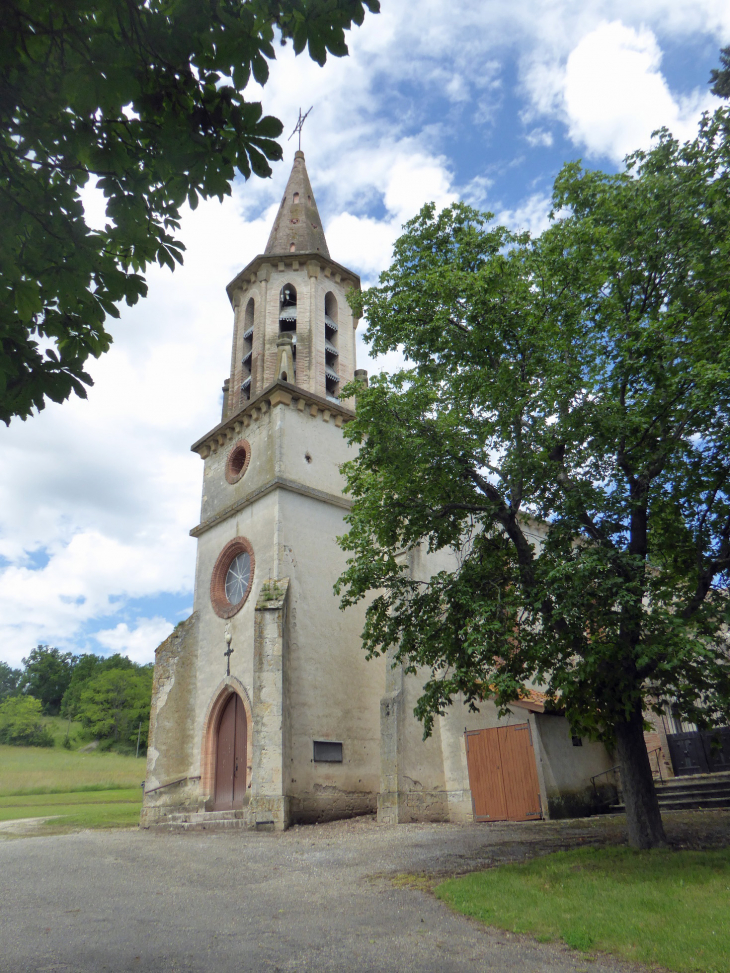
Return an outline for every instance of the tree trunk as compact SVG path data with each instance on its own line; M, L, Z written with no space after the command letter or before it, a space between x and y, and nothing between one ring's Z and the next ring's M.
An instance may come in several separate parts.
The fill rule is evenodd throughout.
M629 721L615 724L615 729L623 795L626 811L629 844L635 848L646 849L667 844L643 733L643 714L639 704L633 712Z

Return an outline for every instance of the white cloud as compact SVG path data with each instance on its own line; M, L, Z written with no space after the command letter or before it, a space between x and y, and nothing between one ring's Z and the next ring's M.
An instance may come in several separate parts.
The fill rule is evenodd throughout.
M336 260L346 266L359 267L365 280L373 280L390 263L393 245L400 232L400 221L391 219L387 221L364 217L359 217L349 213L344 213L335 217L326 227L326 235L331 254L337 254Z
M522 205L512 210L502 210L497 216L497 222L504 225L517 232L528 231L534 237L543 232L550 225L548 215L551 209L551 196L537 193L532 195L524 201Z
M146 664L154 661L154 650L170 633L173 627L166 619L158 617L152 618L139 618L134 628L130 629L126 623L120 623L112 629L103 630L96 633L96 637L100 644L113 653L119 653L127 656L133 661L139 664Z
M462 187L460 195L463 202L475 208L486 209L489 207L489 191L494 184L494 180L484 175L479 175L470 180L466 186Z
M538 128L534 128L525 135L526 140L531 147L550 147L553 143L553 136L550 131Z
M648 145L653 131L664 125L682 142L695 136L700 113L719 103L706 89L682 98L674 98L660 70L661 54L655 35L648 29L637 30L616 21L601 25L581 40L568 57L564 77L564 104L571 140L587 148L590 154L607 156L618 162L631 151Z

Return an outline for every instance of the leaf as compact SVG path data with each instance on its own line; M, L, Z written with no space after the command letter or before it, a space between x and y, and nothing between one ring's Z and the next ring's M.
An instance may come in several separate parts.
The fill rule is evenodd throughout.
M263 85L267 82L269 75L269 70L268 65L265 59L259 55L256 55L252 61L252 67L254 78L258 84Z
M260 119L256 127L256 135L261 138L274 139L282 134L283 128L281 121L273 116L266 116Z
M271 175L271 169L264 155L251 145L248 149L248 155L253 172L257 175L263 178L267 176Z
M24 321L30 321L34 316L42 311L43 305L40 295L40 289L36 282L28 280L21 280L16 283L14 288L15 304L19 317Z

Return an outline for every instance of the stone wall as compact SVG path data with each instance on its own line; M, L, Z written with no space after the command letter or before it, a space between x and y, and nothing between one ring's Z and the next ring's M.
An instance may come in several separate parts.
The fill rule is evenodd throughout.
M609 770L615 762L603 744L582 737L579 746L574 745L569 723L562 715L534 714L536 746L539 750L539 773L543 777L542 788L543 813L550 818L576 817L594 813L606 800L614 799L612 775L600 778L595 789L590 778Z
M152 694L145 788L141 821L144 826L179 808L197 808L200 800L199 776L194 765L196 681L198 649L199 615L195 612L184 622L179 624L172 633L156 650Z

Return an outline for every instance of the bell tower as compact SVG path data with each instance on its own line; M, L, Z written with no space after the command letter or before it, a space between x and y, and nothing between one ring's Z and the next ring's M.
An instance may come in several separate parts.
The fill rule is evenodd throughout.
M355 321L347 300L348 290L360 287L359 277L331 259L305 163L304 154L300 149L295 154L292 170L264 254L258 256L236 276L227 289L234 311L234 327L230 377L223 417L231 416L273 382L280 379L333 402L340 402L340 389L353 378L355 369Z
M360 288L359 276L331 259L302 151L296 151L291 172L265 251L250 261L226 288L234 315L230 373L225 382L221 422L191 446L203 461L201 520L191 531L198 544L193 615L157 650L142 824L153 825L179 815L225 815L249 828L283 828L293 821L326 820L375 810L380 780L379 708L384 686L383 668L366 662L360 640L365 611L357 607L342 613L332 587L347 563L335 539L346 531L344 519L350 507L340 467L352 454L341 429L353 416L353 402L342 399L342 388L355 377L355 318L348 302L349 291Z

